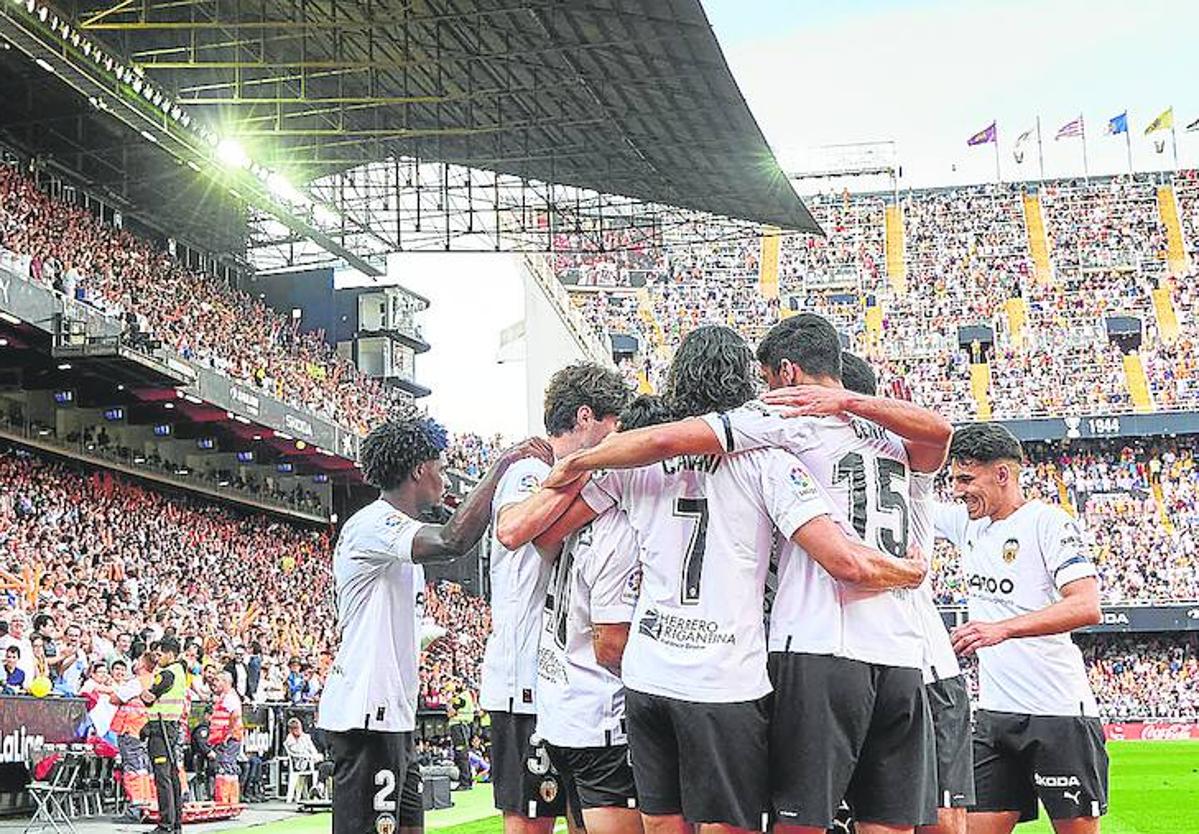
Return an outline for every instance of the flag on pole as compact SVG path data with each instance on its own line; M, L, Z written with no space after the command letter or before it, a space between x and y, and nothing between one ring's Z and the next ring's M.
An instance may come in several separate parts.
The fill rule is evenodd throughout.
M1199 119L1196 120L1185 127L1186 132L1199 131Z
M1127 114L1127 110L1125 112L1113 117L1109 120L1106 132L1107 135L1116 135L1124 133L1128 133Z
M1174 117L1172 106L1156 117L1144 131L1145 136L1156 131L1174 128Z
M1019 135L1016 140L1013 147L1013 156L1016 163L1021 165L1024 155L1024 145L1030 141L1035 131L1035 128L1030 128Z
M1078 137L1082 136L1084 127L1082 114L1080 116L1064 125L1060 128L1055 136L1055 141L1063 138Z
M993 121L988 127L970 137L967 142L968 146L972 146L996 142L997 122Z

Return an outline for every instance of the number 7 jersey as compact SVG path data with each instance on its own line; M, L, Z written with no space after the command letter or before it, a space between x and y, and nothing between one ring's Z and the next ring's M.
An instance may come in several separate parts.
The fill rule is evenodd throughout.
M702 417L729 453L774 446L794 454L825 491L839 520L847 521L867 545L897 558L905 558L911 530L910 476L907 453L901 438L869 421L854 417L783 417L761 402L753 401L735 410ZM841 648L835 655L877 665L922 668L924 655L923 636L911 591L867 591L845 583L838 583L841 606ZM792 597L802 600L805 590L781 581L776 596L771 628L791 633L822 626L811 622L801 604L792 604ZM796 622L780 622L779 612L793 612Z
M763 604L764 586L776 530L788 537L814 517L831 514L827 499L796 457L775 448L738 455L676 458L638 469L600 473L583 488L583 499L598 513L617 505L623 509L642 544L642 582L621 669L625 685L632 690L691 702L728 703L754 700L771 692L767 673Z

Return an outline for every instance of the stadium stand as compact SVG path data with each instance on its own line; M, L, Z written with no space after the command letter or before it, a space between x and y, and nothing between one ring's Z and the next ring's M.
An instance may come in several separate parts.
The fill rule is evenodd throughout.
M1013 183L901 193L898 204L903 224L905 292L895 291L888 276L886 221L889 199L877 195L821 194L807 202L829 237L784 237L779 255L780 300L759 292L759 245L754 240L672 248L668 234L660 258L631 260L624 254L558 255L554 263L587 319L603 334L631 336L640 349L621 358L631 377L650 387L660 384L666 356L685 331L701 323L729 324L753 339L791 309L815 310L837 322L851 348L878 364L883 388L965 420L979 416L982 401L995 418L1185 409L1199 406L1199 363L1195 358L1195 273L1192 269L1170 275L1167 232L1155 177L1141 175L1101 179L1051 181L1040 186L1034 209L1044 222L1048 280L1040 280L1026 213L1025 186ZM1178 174L1177 198L1182 240L1193 242L1199 215L1199 192L1194 171ZM1109 339L1109 324L1118 317L1138 319L1139 339ZM959 327L985 327L994 336L991 345L960 342Z
M381 419L404 398L396 391L366 376L313 333L297 332L292 322L254 298L188 268L154 246L124 230L111 227L81 207L70 205L42 193L32 179L12 165L0 165L0 248L18 257L23 271L36 282L114 316L135 313L143 331L183 357L272 394L292 406L302 408L361 432Z

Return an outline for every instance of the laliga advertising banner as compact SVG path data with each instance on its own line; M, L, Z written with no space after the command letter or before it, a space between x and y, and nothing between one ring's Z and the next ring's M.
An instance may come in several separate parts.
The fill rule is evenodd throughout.
M1125 722L1104 725L1105 737L1109 740L1169 741L1176 740L1199 739L1199 724L1171 722Z

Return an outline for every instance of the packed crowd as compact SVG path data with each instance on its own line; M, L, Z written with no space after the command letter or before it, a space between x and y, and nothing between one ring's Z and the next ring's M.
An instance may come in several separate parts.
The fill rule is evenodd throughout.
M1030 249L1022 184L988 185L909 192L898 197L903 218L906 292L893 291L886 267L885 198L875 195L828 194L806 200L829 237L783 236L779 256L780 301L764 298L759 288L760 239L751 238L698 246L675 245L667 234L659 263L636 273L645 285L620 280L628 271L608 269L615 279L572 295L576 304L597 332L634 336L640 351L626 360L630 376L656 387L661 381L666 359L683 334L700 323L728 324L752 340L789 309L809 309L835 321L853 349L877 365L883 385L962 420L978 413L970 382L970 362L987 359L991 368L990 404L996 417L1123 412L1131 405L1121 356L1130 349L1139 352L1156 406L1171 409L1199 407L1199 359L1195 357L1199 271L1168 280L1165 268L1165 229L1159 217L1155 182L1145 177L1117 177L1105 180L1048 182L1038 189L1049 247L1052 281L1037 281ZM1194 248L1199 227L1199 181L1191 170L1176 179L1184 239ZM1159 335L1151 293L1159 286L1168 288L1181 330L1175 342ZM1140 344L1109 342L1106 320L1117 315L1141 320ZM959 342L959 327L982 324L994 333L994 344L973 350ZM1017 335L1009 311L1010 299L1021 299L1026 319ZM878 324L867 327L866 308L878 304ZM602 252L589 258L591 270L599 271Z
M0 250L16 256L29 278L66 296L120 318L134 315L144 336L155 339L178 354L282 400L356 430L364 430L380 420L403 395L363 374L314 332L299 332L292 322L257 299L183 265L147 241L103 223L85 209L51 199L21 169L0 164Z
M1096 637L1087 635L1076 638L1083 651L1091 684L1096 694L1102 716L1109 720L1167 719L1194 718L1199 715L1199 639L1192 635L1171 635L1167 638L1149 635Z
M487 438L471 433L463 433L452 436L450 445L445 454L447 468L457 471L473 479L480 478L506 445L499 434Z
M1195 533L1199 530L1199 472L1190 442L1159 438L1149 441L1099 442L1061 444L1029 444L1026 448L1033 463L1023 472L1027 491L1051 503L1064 505L1081 518L1083 535L1095 554L1103 600L1107 603L1180 600L1199 601L1199 555ZM957 556L942 542L933 558L935 599L942 604L965 604L966 591Z
M183 643L196 697L207 699L217 671L233 672L239 694L252 701L315 702L334 653L336 628L330 599L330 534L227 509L185 497L152 491L103 471L89 471L9 447L0 450L0 627L0 660L11 645L17 647L11 664L22 672L11 688L29 691L34 679L45 678L54 695L80 695L107 684L113 660L131 661L152 642L170 633ZM489 626L485 604L450 582L428 586L426 618L448 633L428 646L424 696L437 705L462 684L477 685L478 663Z
M193 698L208 699L217 671L230 671L240 694L250 701L316 702L335 647L329 598L329 535L144 489L102 472L90 472L9 447L0 456L0 567L16 580L25 565L38 565L34 595L15 585L0 593L0 682L9 692L28 691L33 679L47 677L54 694L91 694L108 687L111 662L134 657L150 642L170 632L185 644L185 661L194 673ZM1193 532L1199 528L1199 468L1187 443L1161 439L1128 445L1095 442L1031 446L1025 484L1032 494L1077 510L1094 550L1106 603L1199 598L1199 564ZM1199 711L1196 641L1082 638L1093 683L1106 717L1194 717ZM425 619L445 632L427 647L421 663L420 705L435 708L449 705L462 687L477 691L483 650L490 627L490 606L455 583L435 580L426 586ZM933 561L937 602L961 604L965 597L956 554L939 547Z

